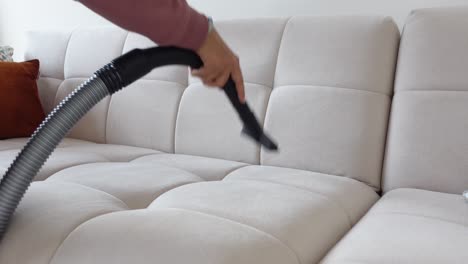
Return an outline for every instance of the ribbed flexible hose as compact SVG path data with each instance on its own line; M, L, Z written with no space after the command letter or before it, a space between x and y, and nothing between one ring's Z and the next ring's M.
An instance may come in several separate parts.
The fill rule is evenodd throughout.
M116 92L142 77L157 67L174 64L190 66L198 69L203 63L196 53L192 51L170 47L159 47L142 50L137 49L121 56L95 73L93 77L84 83L62 101L48 116L35 132L25 147L21 151L3 177L0 183L0 242L6 232L10 219L22 198L36 175L60 142L70 130L90 109L107 96ZM264 133L256 118L246 103L240 103L237 94L233 81L230 79L224 88L227 95L244 123L244 131L255 140L266 147L272 149L278 148Z
M10 218L33 179L57 146L75 124L94 106L104 98L110 94L101 78L95 75L79 87L58 105L43 122L33 135L4 175L0 187L0 241L6 231Z

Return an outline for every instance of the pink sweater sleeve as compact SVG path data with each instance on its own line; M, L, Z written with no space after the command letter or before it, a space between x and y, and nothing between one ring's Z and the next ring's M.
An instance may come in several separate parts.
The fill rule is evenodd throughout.
M148 37L161 46L170 45L196 50L200 48L207 36L209 26L207 17L199 13L190 7L185 0L111 0L79 0L86 6L119 26L131 31L139 33Z

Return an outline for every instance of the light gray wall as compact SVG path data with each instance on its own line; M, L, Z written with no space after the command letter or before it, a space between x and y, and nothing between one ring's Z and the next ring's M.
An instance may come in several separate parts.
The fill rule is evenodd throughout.
M411 9L426 7L458 5L468 5L468 0L234 0L187 0L191 4L202 12L212 16L216 19L225 19L255 17L263 17L301 15L335 15L358 14L372 14L392 16L397 22L401 26ZM102 25L110 24L107 21L92 13L75 1L69 0L0 0L0 43L15 46L16 52L15 59L22 59L22 54L24 50L24 31L32 29L39 29L74 28L79 26Z
M280 16L303 15L336 15L359 14L375 14L393 16L397 23L401 26L411 9L429 7L459 5L468 5L468 0L238 0L234 1L218 0L189 0L192 5L212 15L222 18L250 17L261 16Z

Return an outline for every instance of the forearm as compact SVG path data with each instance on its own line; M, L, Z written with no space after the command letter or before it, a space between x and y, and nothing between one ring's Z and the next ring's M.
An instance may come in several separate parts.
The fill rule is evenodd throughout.
M112 22L128 30L139 33L148 37L160 45L171 45L196 50L200 48L207 36L209 26L207 18L190 7L185 0L141 0L137 1L129 0L115 0L111 1L105 0L80 0L81 3Z

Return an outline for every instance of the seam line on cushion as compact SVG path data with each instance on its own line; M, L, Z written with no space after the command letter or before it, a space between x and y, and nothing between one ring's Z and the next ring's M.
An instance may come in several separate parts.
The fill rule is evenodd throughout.
M108 125L109 119L109 117L110 109L112 105L113 100L113 96L111 95L109 99L109 103L107 109L106 108L105 122L104 143L104 144L108 144L108 129L109 123Z
M67 63L66 64L68 56L69 48L71 41L72 38L74 34L77 29L78 28L74 28L71 32L68 40L66 48L64 57L63 72L63 79L64 81L69 78L65 75L65 71ZM56 97L55 99L57 99Z
M60 182L74 185L83 187L87 189L99 192L107 195L119 201L124 205L125 205L127 211L132 210L126 203L119 198L118 198L113 195L102 190L97 189L83 184L65 180L61 179L55 179L50 182Z
M109 193L104 191L84 184L71 181L64 179L56 178L58 179L50 179L49 182L53 182L55 181L60 182L64 182L76 185L78 185L107 194L122 202L127 208L127 210L133 210L133 209L129 207L126 203L119 198ZM205 182L206 180L199 176L193 173L181 169L179 170L183 171L188 174L192 175L196 177L198 181L193 181L185 183L178 184L173 187L169 188L165 191L162 193L165 193L172 190L183 186L188 184L192 184L201 182ZM147 207L159 197L155 197L157 198L150 198L152 199L147 206ZM169 166L166 166L169 168L180 169L178 168L173 167ZM72 166L74 167L78 167L81 165L76 165L78 166ZM154 194L152 194L151 197L154 197ZM95 162L98 163L102 163L100 162ZM83 165L87 165L85 164L80 164ZM92 164L94 163L89 163Z
M83 143L70 145L60 146L60 144L57 148L65 149L70 148L71 148L83 145L84 144L93 145L97 145L99 144L94 142L78 139L74 139L75 140L86 141ZM64 138L67 139L72 139L74 138Z
M75 27L70 33L65 50L63 65L63 73L62 80L64 81L66 79L65 74L65 68L68 54L69 50L70 43L73 35L76 29Z
M55 172L44 179L41 181L45 181L47 180L53 176L57 174L72 168L78 167L86 165L102 163L111 163L111 161L97 161L95 162L89 162L85 163L77 164L67 167L61 169Z
M270 89L271 90L274 88L268 85L263 84L249 81L244 81L245 84L255 85L265 87Z
M296 264L302 264L296 252L283 242L277 238L270 234L258 229L248 225L225 218L201 212L179 208L158 208L158 210L176 210L188 212L206 216L223 220L224 221L236 224L243 227L253 230L268 237L277 242L288 250L296 259ZM59 250L63 245L63 244L78 228L87 223L102 216L107 215L119 213L124 211L116 211L112 212L101 214L91 218L79 224L75 227L72 230L62 241L50 258L49 263L54 259L56 255ZM135 210L125 210L128 211L137 211ZM140 209L143 210L150 210L148 209ZM151 211L156 211L155 209Z
M179 123L179 119L182 102L184 96L187 90L190 86L192 84L186 84L188 85L184 88L178 99L177 107L175 115L175 122L173 132L173 137L172 141L173 145L173 154L177 154L177 139L176 141L177 135L175 134L177 134ZM191 73L187 72L187 78L188 79L188 75ZM187 81L187 83L190 81L188 80Z
M440 93L446 92L449 93L467 93L468 91L466 90L447 90L429 89L410 89L408 90L399 90L395 91L395 95L397 93L411 93L426 92L431 93L429 92Z
M52 77L41 75L40 75L38 79L47 79L59 81L64 81L63 79L59 79L59 78Z
M276 62L275 67L273 80L272 85L272 89L276 88L276 77L278 68L279 60L280 53L283 45L284 37L286 30L287 27L293 17L291 15L285 22L282 33L281 34L281 38L279 42L278 50L276 58Z
M160 152L145 154L142 155L128 161L128 163L131 163L136 161L136 160L141 158L155 155L167 154L169 154L161 151ZM155 150L153 149L148 149L151 150ZM157 149L156 151L158 151Z
M359 89L350 87L338 86L319 85L309 84L284 84L286 85L281 85L274 88L275 89L283 88L288 87L286 88L305 87L310 87L310 89L319 88L325 88L339 90L345 90L372 94L384 96L388 98L392 97L388 94L381 92L372 91Z
M214 181L221 181L230 174L240 169L251 166L255 166L256 165L248 164L240 164L239 167L233 169L227 172L221 179L217 180L208 180L199 175L198 175L183 168L163 163L158 162L160 161L156 161L154 162L168 167L169 167L182 170L183 171L187 172L194 175L198 177L203 181L205 182ZM142 158L148 156L159 155L163 154L170 155L184 155L182 154L174 154L162 152L158 153L155 153L141 156L134 159L128 162L135 162L137 159ZM197 157L205 158L207 157L199 156L194 156ZM212 158L215 159L217 158Z
M172 150L171 154L176 154L176 137L177 129L179 121L180 110L182 101L182 99L187 90L189 86L190 85L182 85L183 89L179 96L177 100L176 110L174 123L172 131ZM188 78L189 72L187 72L187 84L188 82Z
M78 224L72 228L70 232L65 237L56 248L51 256L51 257L48 262L50 264L55 257L57 253L64 243L70 236L73 233L81 226L86 223L101 216L113 213L125 211L123 210L121 211L114 211L106 213L98 214L88 219L83 222ZM124 210L127 211L129 210Z
M121 51L121 53L119 54L123 55L124 51L129 35L129 31L127 31L126 34L125 39L124 39Z
M169 192L184 186L198 183L206 182L206 180L205 180L199 176L189 172L186 172L193 175L200 179L198 180L200 181L193 181L177 184L172 187L169 187L159 191L151 194L151 202L150 200L148 204L146 204L146 207L140 209L148 209L148 207L152 204L161 196ZM158 196L156 196L157 193L162 193Z
M79 164L72 165L68 167L63 168L55 172L49 176L45 179L43 181L49 180L49 179L57 174L67 170L70 169L86 165L94 164L105 163L112 163L111 161L105 158L103 158L107 160L105 161L88 162Z
M271 96L273 92L274 87L270 87L269 93L268 94L268 98L267 96L266 101L264 113L262 125L262 128L265 129L268 112L270 104ZM264 149L261 145L259 148L258 161L258 165L260 165L261 166L263 162L262 161L262 157L263 149Z
M266 123L266 119L268 115L268 113L271 97L272 94L274 89L277 88L276 85L276 78L278 69L279 59L279 58L283 44L285 32L287 27L290 22L292 18L293 17L289 17L285 22L282 33L281 34L281 38L279 42L277 55L276 58L275 68L273 74L274 74L273 78L272 85L268 98L266 106L264 119L263 122L263 128L265 128ZM262 158L263 149L261 146L260 150L259 161L259 165L263 165Z
M109 124L108 124L110 108L112 103L113 97L114 96L110 95L109 103L106 110L105 120L104 135L104 143L107 144L108 142L108 128ZM123 42L120 54L122 55L125 48L125 46L127 42L129 34L129 33L127 30L125 38Z
M254 166L256 165L246 164L245 165L243 164L241 165L240 166L229 171L223 176L225 177L222 177L220 181L224 180L224 179L232 173L236 171L247 167Z
M371 262L364 260L357 260L353 259L351 260L347 258L343 259L344 258L332 258L329 260L324 258L328 256L329 255L326 255L319 263L323 264L324 263L323 261L327 260L326 264L327 263L340 264L375 264L375 262ZM326 253L328 254L329 253L331 252Z
M351 229L353 226L353 222L350 215L343 205L338 201L329 197L324 194L323 193L304 188L284 183L281 183L273 181L268 180L248 179L231 179L225 181L245 181L260 182L264 182L277 185L293 188L305 191L322 197L326 200L334 204L344 212L346 216L349 223Z
M263 129L265 129L267 116L268 111L270 102L271 95L273 92L273 87L271 87L268 92L268 94L266 98L264 99L265 101L265 107L263 113L263 118L262 123L261 125ZM260 147L258 147L258 161L257 165L261 165L262 163L262 150L263 148L260 144Z
M195 213L220 219L251 229L256 231L269 237L278 242L293 253L293 254L296 258L298 264L302 264L297 253L289 246L284 242L280 240L280 239L269 233L252 226L247 224L232 220L232 219L227 218L207 213L183 208L173 207L165 207L163 208L155 208L158 209L168 209L184 211L188 212ZM146 210L150 210L152 209L148 209Z
M108 124L110 108L112 104L113 98L113 96L110 96L109 103L107 106L105 118L104 137L104 144L107 144L108 142Z
M455 225L464 227L468 227L468 223L466 224L449 220L438 217L422 215L413 214L409 213L395 212L389 211L391 212L385 212L379 211L375 211L371 213L375 215L381 214L381 215L385 214L394 215L399 215L413 217L418 218L422 218L434 220L441 222L447 223Z

